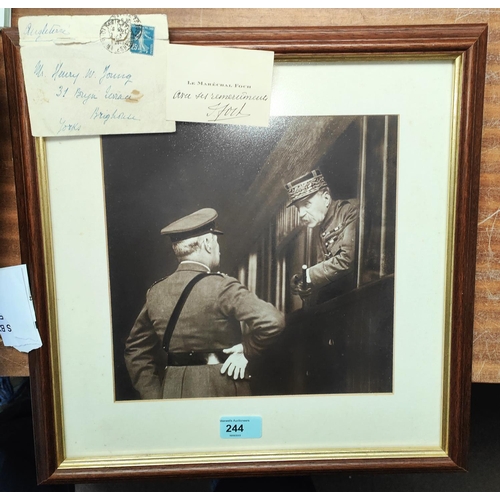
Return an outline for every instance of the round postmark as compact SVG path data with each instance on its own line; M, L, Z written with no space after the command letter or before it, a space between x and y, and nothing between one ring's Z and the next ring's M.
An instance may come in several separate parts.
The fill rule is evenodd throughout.
M129 51L134 41L142 32L142 26L138 17L134 15L113 15L103 24L100 30L100 40L104 47L111 53L118 54Z

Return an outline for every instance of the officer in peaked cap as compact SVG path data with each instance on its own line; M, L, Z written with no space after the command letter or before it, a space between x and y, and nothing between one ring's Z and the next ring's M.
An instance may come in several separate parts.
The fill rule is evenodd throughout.
M271 344L284 328L284 316L273 305L261 300L234 278L217 272L220 261L218 237L222 232L216 228L217 212L211 208L204 208L173 222L161 230L161 235L168 235L179 264L174 273L157 282L148 290L145 303L126 341L125 354L126 365L133 384L142 399L168 399L173 398L251 396L247 370L248 361L258 356ZM247 324L246 333L242 334L240 322Z
M356 200L333 200L330 191L322 173L318 170L313 170L293 180L285 186L289 196L288 206L295 206L298 212L300 223L311 228L319 227L319 242L320 250L318 257L318 263L306 269L304 273L294 275L292 279L292 292L303 297L308 296L311 292L331 283L337 283L352 269L355 256L358 213Z
M176 242L209 233L221 235L224 233L217 229L215 222L218 216L216 210L209 208L204 208L173 222L161 230L161 234L170 236L171 242Z

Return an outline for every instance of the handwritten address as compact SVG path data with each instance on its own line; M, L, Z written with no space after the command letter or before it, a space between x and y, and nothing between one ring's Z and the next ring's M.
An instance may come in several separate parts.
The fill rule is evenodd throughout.
M49 67L39 59L34 65L33 73L36 78L44 78L48 77L51 82L55 83L52 94L46 97L58 100L70 100L88 108L88 119L100 121L104 126L109 122L120 120L127 121L141 121L132 111L129 113L121 111L113 107L113 102L124 102L131 103L138 102L139 91L134 88L134 78L132 73L115 71L112 64L98 65L86 68L83 72L72 67L66 62L59 62ZM82 126L79 122L61 118L57 135L63 135L80 131ZM104 108L95 104L109 102L110 108Z
M34 41L39 41L43 37L49 36L54 37L60 36L62 35L67 36L70 34L68 30L59 24L55 23L50 23L46 22L41 26L35 26L31 23L27 24L22 34L27 37L34 37Z

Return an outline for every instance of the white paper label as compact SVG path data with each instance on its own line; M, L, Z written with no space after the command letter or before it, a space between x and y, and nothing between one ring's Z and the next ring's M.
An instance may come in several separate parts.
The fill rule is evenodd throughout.
M20 265L0 269L0 334L5 345L13 347L22 352L28 352L34 349L41 347L42 343L36 325L36 318L30 291L26 267L25 265Z

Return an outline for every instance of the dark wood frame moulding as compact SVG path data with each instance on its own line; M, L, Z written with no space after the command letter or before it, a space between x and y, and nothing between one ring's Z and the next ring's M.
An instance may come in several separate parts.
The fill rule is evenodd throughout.
M27 264L43 347L30 353L29 361L33 410L37 471L39 482L85 482L98 480L158 478L162 476L179 477L221 477L249 475L310 473L337 471L464 470L468 446L472 352L472 340L481 136L488 27L485 23L464 25L273 28L210 28L170 29L171 43L177 43L271 50L279 57L317 58L342 55L349 57L365 56L374 59L378 56L412 57L463 56L456 201L451 331L451 352L449 398L448 457L349 459L216 463L189 465L167 465L69 469L59 468L61 461L56 444L56 425L58 421L55 408L52 373L56 367L52 366L43 242L36 146L31 134L21 62L17 29L5 29L2 34L5 59L19 217L22 262Z

